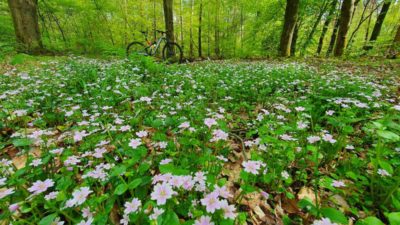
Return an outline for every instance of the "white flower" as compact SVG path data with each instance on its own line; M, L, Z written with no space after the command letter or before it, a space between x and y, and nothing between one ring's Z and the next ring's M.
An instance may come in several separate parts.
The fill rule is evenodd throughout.
M382 169L378 169L377 173L383 177L387 176L391 176L390 175L386 170Z
M316 142L320 141L321 138L317 136L309 136L311 137L307 137L308 142L311 144L315 143Z
M126 202L124 206L125 206L124 213L124 214L128 214L127 215L134 212L138 211L138 210L141 206L141 201L137 198L133 198L132 201L128 202Z
M135 149L142 144L141 139L137 138L138 139L131 139L129 145L131 148Z
M138 131L140 132L136 132L136 135L141 138L146 137L148 136L148 132L146 131Z
M75 190L72 194L73 198L67 201L66 206L67 207L79 206L85 202L87 198L92 192L89 188L90 187L82 187L77 190Z
M327 218L323 218L320 220L313 221L315 222L311 225L339 225L336 223L334 223L330 221L331 220Z
M217 121L215 119L211 118L207 118L204 120L204 124L208 127L211 128L211 126L216 125L217 125Z
M163 214L164 213L164 209L160 209L156 207L155 207L153 211L153 214L152 214L148 217L152 220L156 220L158 217L159 216Z
M343 181L339 181L335 180L332 182L332 187L338 187L336 188L345 187L346 186L344 182Z
M288 179L290 176L288 172L287 171L283 171L281 174L281 175L284 179Z

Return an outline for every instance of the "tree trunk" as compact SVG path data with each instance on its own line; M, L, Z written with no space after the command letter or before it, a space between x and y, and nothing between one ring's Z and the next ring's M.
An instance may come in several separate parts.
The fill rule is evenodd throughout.
M340 23L337 37L336 41L336 45L334 51L334 56L338 57L343 55L345 46L346 46L346 41L347 35L350 25L351 17L353 10L353 0L344 0L342 5L340 19Z
M189 58L192 59L194 58L194 51L193 34L193 10L194 0L191 0L190 3L190 27L189 34L190 38L189 47Z
M20 52L36 54L40 53L43 49L40 31L39 28L37 10L37 0L8 0L8 3L13 21L17 44L17 51Z
M324 2L324 4L321 9L321 10L318 15L317 18L314 23L312 28L304 44L302 47L301 54L301 56L304 56L306 50L308 46L311 42L313 38L315 32L318 26L319 25L323 15L325 14L327 7L327 2Z
M240 17L240 41L241 49L241 53L243 53L243 33L244 19L243 10L243 6L241 6Z
M286 57L290 56L290 52L293 35L297 20L299 7L299 0L287 0L286 8L285 11L284 24L281 36L280 45L280 55L284 57Z
M173 14L173 0L163 0L164 14L165 21L166 35L167 39L171 42L174 42L174 33Z
M397 58L400 54L400 25L399 23L396 34L393 40L393 44L389 50L389 53L388 58L392 58L393 59Z
M180 0L180 39L182 48L184 48L184 36L183 31L184 33L183 28L183 5L182 0Z
M355 36L357 32L361 27L361 26L368 18L370 22L370 20L372 16L375 9L371 11L371 13L364 18L365 13L370 1L371 0L367 0L366 4L365 5L359 22L354 30L350 36L349 42L347 47L351 47L352 42L353 44L353 39ZM369 23L368 25L367 29L368 31Z
M198 36L198 52L199 58L202 58L202 21L203 5L202 0L200 0L199 11L199 19Z
M153 0L153 39L156 40L157 38L157 20L156 5L157 7L156 3L156 0Z
M330 41L328 49L326 55L327 56L331 55L332 52L336 41L337 33L339 28L340 22L340 16L338 15L335 22L333 30Z
M298 37L299 30L300 26L300 22L298 20L294 29L293 35L291 43L290 54L290 56L295 56L296 50L296 45Z
M372 16L368 18L368 21L366 31L364 38L364 45L367 45L369 36L370 27Z
M334 0L331 2L331 6L329 10L328 15L324 23L322 32L320 37L319 40L317 51L317 55L319 55L321 53L325 36L328 30L329 26L330 23L334 15L336 8L338 0Z
M215 21L215 34L214 32L215 40L215 54L218 59L220 56L220 51L219 40L220 36L219 29L219 0L216 0L216 4Z
M379 14L377 20L375 24L369 41L370 43L365 48L365 50L369 50L373 48L372 44L376 41L379 35L385 18L391 4L391 1L385 1Z
M400 25L399 23L398 27L395 37L393 41L395 44L400 44Z

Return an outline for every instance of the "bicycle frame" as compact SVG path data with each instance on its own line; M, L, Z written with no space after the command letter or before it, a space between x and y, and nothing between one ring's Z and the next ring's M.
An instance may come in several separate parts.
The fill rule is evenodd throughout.
M154 42L153 44L148 46L149 49L148 54L151 55L155 55L159 48L160 48L161 44L163 41L166 42L167 42L167 39L164 37L160 37L155 44Z

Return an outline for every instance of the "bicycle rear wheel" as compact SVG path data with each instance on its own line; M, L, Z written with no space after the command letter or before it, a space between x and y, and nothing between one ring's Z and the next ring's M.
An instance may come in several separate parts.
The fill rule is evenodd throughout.
M126 56L128 57L133 54L141 55L146 56L148 55L147 49L145 47L141 42L133 42L129 44L126 49Z
M162 52L163 58L163 60L169 63L181 63L183 59L183 53L181 48L177 43L173 42L168 42L164 47Z

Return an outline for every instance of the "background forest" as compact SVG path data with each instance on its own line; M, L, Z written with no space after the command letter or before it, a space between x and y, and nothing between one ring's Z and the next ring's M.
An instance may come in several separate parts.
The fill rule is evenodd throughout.
M284 20L286 2L281 0L176 0L173 2L174 22L175 41L183 47L185 58L199 58L203 57L218 58L249 58L273 56L277 54ZM58 52L66 52L90 54L123 55L124 49L129 42L136 40L142 40L143 36L139 31L149 31L152 36L158 35L152 30L164 29L163 0L38 0L38 18L43 44L46 49ZM347 44L344 54L349 56L372 55L386 55L388 50L394 39L400 19L400 5L398 1L368 0L355 0L350 26L347 36ZM338 0L300 0L297 19L292 41L291 55L306 56L331 55L337 33L338 20L342 3ZM15 48L15 35L7 1L3 0L0 3L0 47L2 56ZM384 4L389 5L373 50L366 52L365 47L371 39L371 35ZM288 0L288 5L293 4Z

